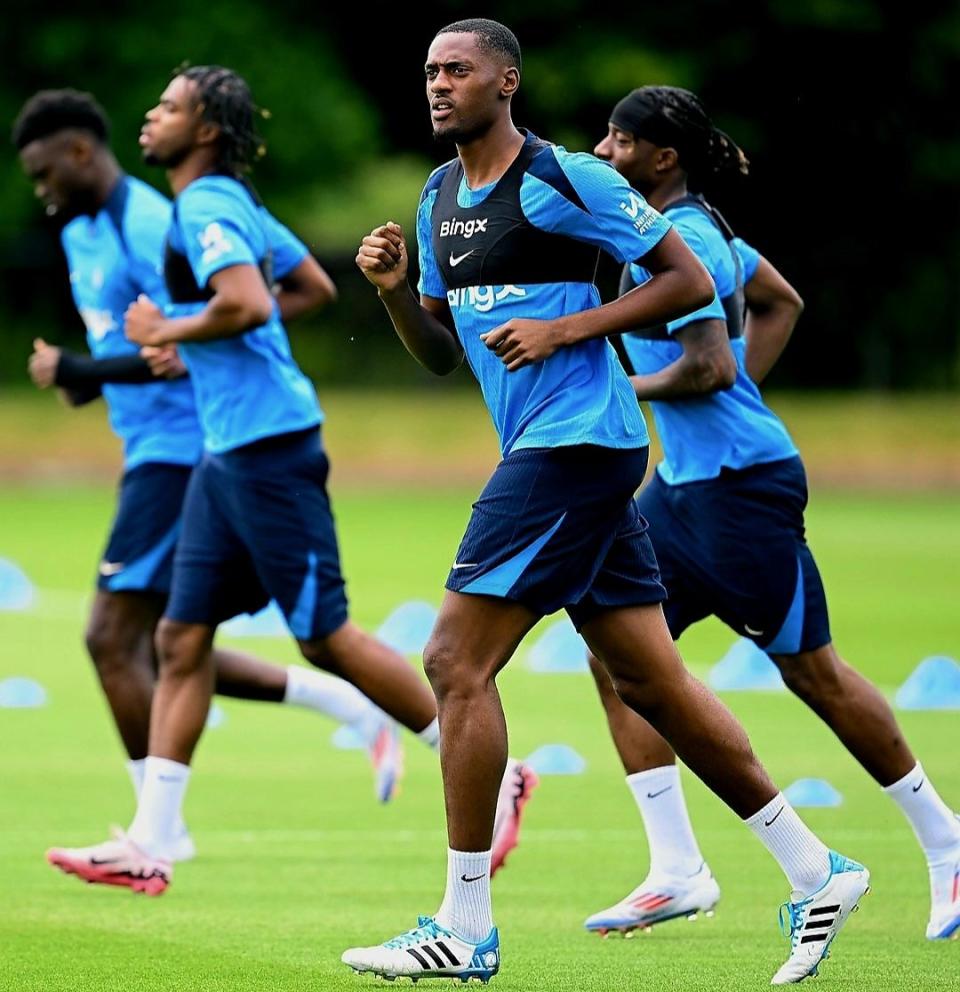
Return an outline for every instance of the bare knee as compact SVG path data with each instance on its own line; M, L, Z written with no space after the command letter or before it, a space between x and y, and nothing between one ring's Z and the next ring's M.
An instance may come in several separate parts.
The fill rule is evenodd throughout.
M818 708L829 706L833 701L839 700L843 693L842 680L843 670L847 667L837 654L831 643L815 650L787 656L781 655L774 658L786 685L792 692L809 705Z
M124 670L135 661L135 657L144 640L152 635L153 622L123 608L121 601L105 600L97 603L89 620L85 633L85 645L90 656L101 675L108 675Z
M423 662L424 670L439 704L453 697L471 697L486 690L496 671L496 666L471 655L460 646L456 647L443 636L433 636L424 649Z
M340 677L344 676L341 660L359 655L358 642L370 636L348 620L326 637L309 640L298 640L298 647L305 660L313 666Z
M155 639L155 643L161 675L179 677L191 674L207 662L212 645L212 631L203 625L186 624L164 618L158 624Z

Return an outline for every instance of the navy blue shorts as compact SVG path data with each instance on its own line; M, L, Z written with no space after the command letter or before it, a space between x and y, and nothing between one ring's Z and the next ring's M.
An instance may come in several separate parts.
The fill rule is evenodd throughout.
M451 591L500 597L521 603L542 616L565 608L577 628L606 609L661 602L665 596L645 523L632 496L646 473L647 448L622 450L583 445L545 449L526 449L512 452L500 463L476 503L445 587Z
M146 462L125 473L120 481L117 511L100 565L97 581L98 588L110 592L151 592L165 597L170 589L175 547L180 528L181 511L192 470L191 466Z
M304 641L325 638L347 620L347 602L330 502L325 488L329 467L316 428L266 439L223 454L206 454L192 475L185 502L182 529L175 556L173 586L165 616L176 621L214 626L239 613L257 611L275 598L294 636Z
M717 479L672 486L665 484L657 473L637 499L648 524L668 597L663 609L675 640L690 625L712 614L770 654L793 654L818 648L831 641L826 598L818 569L804 537L804 511L807 501L806 476L800 457L734 470L723 470Z

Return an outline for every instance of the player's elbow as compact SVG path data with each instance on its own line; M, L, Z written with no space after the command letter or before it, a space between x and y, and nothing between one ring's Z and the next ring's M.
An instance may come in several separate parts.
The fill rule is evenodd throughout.
M736 360L730 348L724 348L698 357L693 365L691 378L694 392L704 394L723 391L732 387L736 381L737 371Z
M698 262L695 270L691 274L689 292L692 299L689 303L689 312L697 310L707 306L714 301L716 290L713 280L703 265Z

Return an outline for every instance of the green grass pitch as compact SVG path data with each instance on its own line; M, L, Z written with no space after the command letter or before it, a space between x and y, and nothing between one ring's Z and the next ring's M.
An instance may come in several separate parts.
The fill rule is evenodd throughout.
M375 980L353 976L338 960L343 947L390 937L435 909L442 891L445 851L437 761L413 739L407 741L407 773L401 794L390 807L376 807L365 756L330 746L331 724L307 712L227 700L225 725L206 734L198 753L186 811L201 857L178 869L172 889L158 900L81 884L54 871L42 859L46 846L100 841L112 821L126 826L133 804L117 741L81 646L82 619L93 570L109 520L112 495L106 487L59 489L30 486L0 493L0 554L23 565L41 590L35 613L0 613L0 677L29 674L49 689L50 704L38 710L0 710L0 989L45 992L192 990L202 992L283 992L375 988ZM528 809L522 842L495 883L495 910L503 941L503 967L494 987L506 990L744 989L765 987L788 950L776 927L776 909L788 892L775 864L742 826L690 775L684 778L695 827L724 894L715 919L673 922L632 940L602 940L581 930L583 917L627 893L646 869L646 846L587 675L532 675L521 653L501 679L514 755L523 756L545 742L568 742L589 761L584 776L546 778ZM838 989L960 989L960 943L926 943L927 882L922 857L904 820L809 712L785 694L739 693L724 697L746 724L756 748L781 785L808 774L828 778L846 797L843 807L803 814L828 842L872 867L874 890L839 939L817 982ZM955 498L935 495L879 496L816 496L808 517L811 540L826 579L836 641L845 656L890 690L926 655L960 653L956 574L960 551ZM473 496L472 491L336 489L335 501L356 620L372 628L402 599L424 598L436 603ZM957 712L900 714L910 740L947 799L960 807ZM705 624L685 636L680 649L701 675L733 639L720 625ZM293 648L282 640L242 642L274 661L295 661Z

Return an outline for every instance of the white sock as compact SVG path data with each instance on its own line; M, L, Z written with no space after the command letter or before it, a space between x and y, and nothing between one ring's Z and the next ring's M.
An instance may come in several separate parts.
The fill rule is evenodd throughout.
M486 939L493 925L490 892L490 875L491 851L479 852L461 852L448 848L448 869L446 889L443 901L435 917L438 923L473 943L478 943Z
M899 805L910 823L929 863L938 861L946 851L960 843L960 821L941 798L918 762L910 772L898 781L882 789Z
M427 746L435 750L439 748L440 733L439 722L438 718L434 718L432 722L416 734Z
M756 813L744 821L767 848L780 865L793 889L804 897L809 896L823 885L830 876L829 850L804 823L785 799L782 793L778 794Z
M145 759L143 784L134 819L127 833L130 839L142 850L154 857L168 858L179 833L183 828L181 809L190 773L189 766L164 758L149 756Z
M672 764L628 775L626 781L640 810L648 840L650 852L650 875L659 876L664 874L676 877L688 877L699 872L704 860L693 832L682 789L678 767Z
M127 761L126 765L133 787L136 799L139 800L142 789L144 774L145 759L131 759Z
M298 665L292 665L287 668L287 682L283 701L287 704L311 709L327 715L343 724L361 724L369 717L371 709L377 709L371 701L353 685L345 680Z

